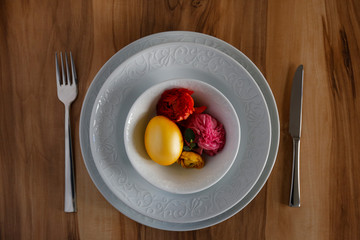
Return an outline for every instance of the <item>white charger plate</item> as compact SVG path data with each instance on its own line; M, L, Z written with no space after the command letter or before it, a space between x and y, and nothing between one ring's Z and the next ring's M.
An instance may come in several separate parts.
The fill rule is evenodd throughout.
M213 225L222 221L230 217L239 211L249 203L256 195L260 190L266 181L272 169L277 154L279 139L279 123L277 110L275 101L268 85L261 73L249 59L239 51L230 45L218 39L202 34L191 32L166 32L149 36L138 40L124 48L112 57L103 67L96 76L89 89L84 101L80 122L80 141L85 163L91 177L98 189L111 204L125 215L143 224L153 227L168 230L176 230L181 231L198 229ZM95 99L103 83L114 69L130 56L148 47L161 43L174 41L189 42L193 42L211 46L226 53L244 66L255 79L263 93L270 111L272 137L269 157L264 170L259 179L249 193L237 204L223 213L206 220L190 223L173 223L165 221L161 221L148 217L134 210L118 199L114 193L110 190L101 177L95 165L93 157L90 148L90 140L89 136L90 118Z
M265 165L269 151L271 134L269 113L263 95L255 82L245 69L237 62L223 52L201 44L179 42L160 44L146 49L129 58L114 71L105 82L99 92L94 104L90 122L90 144L95 163L104 181L119 199L135 210L149 217L167 222L182 223L201 221L218 215L235 205L249 192L259 177ZM241 144L237 156L231 168L223 178L211 187L202 191L191 194L176 194L164 191L150 184L137 173L129 163L124 144L124 128L127 115L131 107L141 93L154 84L172 79L182 78L195 79L206 82L213 86L225 95L232 104L238 116L241 127Z

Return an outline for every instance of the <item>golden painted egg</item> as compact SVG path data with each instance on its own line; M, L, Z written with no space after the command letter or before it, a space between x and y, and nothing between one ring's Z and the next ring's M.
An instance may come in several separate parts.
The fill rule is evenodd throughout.
M144 142L145 140L145 147L148 154L152 160L161 165L170 165L177 161L181 154L183 149L183 138L180 130L178 126L173 122L167 118L163 116L156 116L150 120L146 128L145 133Z

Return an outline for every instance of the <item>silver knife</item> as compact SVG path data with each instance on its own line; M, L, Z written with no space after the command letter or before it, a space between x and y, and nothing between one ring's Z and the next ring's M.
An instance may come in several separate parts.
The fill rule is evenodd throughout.
M303 82L303 76L304 72L303 65L300 65L297 69L294 76L292 86L291 98L290 105L290 109L289 132L293 139L293 153L292 176L289 206L294 207L300 207L300 153L300 144L301 130L302 116Z

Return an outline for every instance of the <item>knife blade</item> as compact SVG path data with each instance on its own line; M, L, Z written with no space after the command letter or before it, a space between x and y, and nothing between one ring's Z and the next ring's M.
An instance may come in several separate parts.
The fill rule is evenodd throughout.
M296 70L293 80L292 87L290 103L289 132L293 139L293 156L292 173L292 177L290 195L289 206L294 207L300 207L300 145L301 130L302 120L302 113L303 91L303 81L304 69L302 64Z

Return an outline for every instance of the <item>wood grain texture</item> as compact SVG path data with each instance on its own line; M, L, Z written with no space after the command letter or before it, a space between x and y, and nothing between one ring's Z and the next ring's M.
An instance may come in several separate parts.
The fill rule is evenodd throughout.
M238 239L360 239L360 187L360 150L359 101L360 92L360 2L356 0L261 0L257 1L239 0L155 0L151 1L141 0L86 1L76 0L53 1L31 0L14 1L0 0L0 217L0 239L179 239L183 240ZM170 30L185 30L206 33L224 40L241 50L256 64L266 77L272 89L277 102L281 124L281 138L277 161L268 182L253 201L243 210L231 218L215 226L197 231L183 232L172 232L153 229L132 221L113 208L102 196L91 181L82 159L79 142L79 122L81 106L87 90L98 70L116 52L133 41L150 34ZM71 50L75 58L79 80L79 95L71 110L78 199L78 214L67 214L63 213L64 151L64 109L56 94L55 72L53 60L55 51ZM303 126L301 152L301 187L302 207L296 210L287 206L289 196L292 152L292 141L288 133L289 100L293 74L298 64L304 64L305 71L304 84Z

